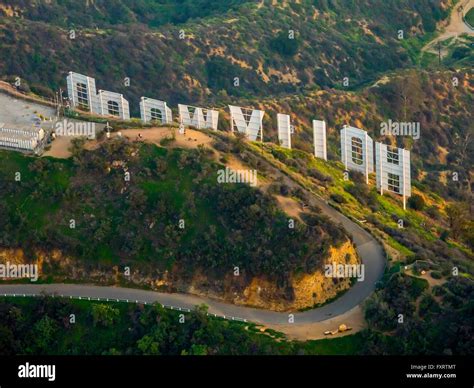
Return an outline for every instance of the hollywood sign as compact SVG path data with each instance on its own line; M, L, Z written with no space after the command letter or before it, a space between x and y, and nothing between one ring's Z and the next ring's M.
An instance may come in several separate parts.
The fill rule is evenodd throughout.
M364 130L353 127L345 126L341 131L341 159L347 170L357 171L362 172L365 176L367 185L369 182L369 173L376 172L376 182L377 188L382 195L386 191L401 195L403 199L403 208L406 209L406 198L411 197L410 151L399 148L392 148L385 144L379 142L375 142L375 163L374 160L374 143L371 137Z
M313 120L313 128L314 150L315 156L322 159L327 160L327 151L326 128L326 122L321 120Z
M403 204L405 210L406 208L406 198L411 196L411 182L410 159L410 152L407 150L399 148L392 148L385 144L379 143L377 142L375 146L376 174L376 181L377 187L382 195L383 195L384 190L401 195L403 198Z
M369 184L369 173L374 173L373 154L373 142L367 132L357 128L345 126L341 131L341 159L347 171L350 170L362 172L366 179L366 183Z
M95 79L78 73L70 72L67 78L67 84L68 94L73 108L79 108L94 114L115 116L125 120L130 120L129 103L121 94L104 90L99 90L97 93Z
M261 141L263 141L263 118L265 113L264 111L234 106L229 106L230 111L231 115L231 128L232 132L237 131L244 134L248 138L252 141L256 141L259 136Z
M282 114L278 113L277 115L277 119L278 137L280 146L286 148L291 149L291 136L294 130L291 125L290 116L286 114Z
M188 105L178 104L179 115L180 117L180 122L184 125L191 126L195 127L199 129L209 129L218 130L218 122L219 112L215 110L208 109L190 106Z
M403 199L403 205L406 209L406 198L411 196L410 151L398 148L391 148L384 144L376 142L374 151L374 142L367 132L359 128L344 126L341 130L341 160L347 170L358 171L364 174L367 185L369 181L369 174L376 172L377 187L381 194L386 191L401 195ZM67 78L68 94L73 108L80 108L96 114L114 116L126 120L130 119L129 104L122 94L102 90L96 91L95 79L81 74L70 72ZM261 110L230 105L231 131L243 134L251 141L263 140L263 119L265 112ZM210 129L217 130L219 113L215 110L178 104L179 122L183 125L191 126L201 129ZM142 97L140 103L141 120L145 123L158 122L165 124L172 123L172 112L166 102L145 97ZM327 143L326 122L322 120L313 120L313 126L314 156L327 161ZM280 146L288 149L292 148L291 135L295 132L289 115L278 113L277 117L278 139Z
M142 97L140 103L140 108L141 120L145 123L157 121L163 124L168 124L172 123L172 113L170 108L168 108L167 103L163 101L152 99L146 97Z
M122 94L104 90L99 90L97 93L95 79L75 72L69 72L67 79L67 86L69 99L72 107L82 109L94 114L117 117L123 120L130 120L130 115L129 104ZM171 111L166 102L146 97L141 97L140 102L140 114L141 120L145 123L149 123L158 122L162 124L171 124L173 120ZM197 108L180 105L180 114L182 122L188 125L193 125L200 129L207 128L217 129L218 112L213 110L209 110L202 108Z

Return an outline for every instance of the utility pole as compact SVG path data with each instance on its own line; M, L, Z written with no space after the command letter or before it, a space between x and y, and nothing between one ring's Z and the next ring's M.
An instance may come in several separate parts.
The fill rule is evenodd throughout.
M403 100L403 110L404 120L406 123L407 119L407 102L408 98L404 91L403 90L400 94L400 95Z
M439 66L441 66L441 43L442 42L438 41L438 52Z
M60 105L60 101L59 92L56 92L54 98L54 103L56 107L56 118L59 118Z
M64 103L63 96L63 92L62 88L59 89L60 95L60 102L62 108L63 105L63 101Z

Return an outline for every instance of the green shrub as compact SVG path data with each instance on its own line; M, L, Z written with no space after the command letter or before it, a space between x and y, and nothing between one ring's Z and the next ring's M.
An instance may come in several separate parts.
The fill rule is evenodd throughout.
M341 194L333 193L335 194L331 194L330 198L335 202L339 204L347 203L347 200Z
M275 38L270 41L270 48L281 55L287 57L293 57L298 51L299 47L299 43L298 38L290 39L287 31L281 31Z
M424 198L417 194L415 194L409 198L408 203L409 207L413 209L418 211L422 211L423 210L425 206L425 203Z

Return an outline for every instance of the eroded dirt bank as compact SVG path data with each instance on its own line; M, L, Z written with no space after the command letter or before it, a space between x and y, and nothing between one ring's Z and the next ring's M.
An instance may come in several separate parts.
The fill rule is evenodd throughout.
M325 276L323 268L311 274L300 274L292 275L284 287L279 286L276 282L262 277L247 278L230 275L220 279L212 279L205 275L204 271L195 274L186 280L177 272L130 268L130 275L126 277L123 266L114 265L108 266L83 263L65 255L60 250L54 250L50 252L38 251L29 254L30 259L26 258L25 252L21 249L0 249L0 263L20 264L29 263L38 263L40 281L47 282L73 282L94 283L100 285L124 285L165 292L179 292L208 297L238 305L255 307L275 311L295 311L314 307L335 298L340 293L351 287L350 279L336 279ZM357 254L351 242L347 241L338 248L332 247L324 264L358 264Z

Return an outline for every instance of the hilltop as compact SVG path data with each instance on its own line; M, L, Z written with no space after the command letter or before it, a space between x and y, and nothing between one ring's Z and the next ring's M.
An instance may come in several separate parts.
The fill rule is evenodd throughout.
M180 20L173 19L174 2L145 1L128 7L124 1L116 1L114 7L105 7L103 2L78 4L74 1L50 2L43 1L25 2L3 0L0 9L0 54L3 59L0 65L0 74L21 77L34 89L46 92L45 87L55 90L63 84L65 75L71 70L87 74L103 81L99 88L121 92L136 105L131 108L136 114L140 96L158 97L171 103L216 104L226 98L260 97L331 88L342 88L344 79L348 79L350 89L365 83L388 71L413 66L416 62L413 53L417 47L432 36L438 23L449 15L452 0L380 2L372 0L279 2L263 1L201 1L197 3L187 1L179 5ZM124 77L132 79L129 87L124 86ZM189 20L183 10L191 8ZM165 7L168 20L161 20ZM403 39L399 39L399 31L403 31Z
M109 142L101 142L92 150L83 149L76 141L71 159L61 160L48 157L36 159L9 152L1 152L0 176L5 183L0 190L5 202L0 205L2 220L0 244L4 250L2 256L15 260L41 260L45 278L81 281L93 280L104 283L128 283L159 290L182 291L213 296L238 303L277 309L303 308L324 302L349 286L349 278L335 282L323 276L323 265L327 262L358 262L355 250L341 228L310 207L304 211L294 202L295 214L287 215L276 197L263 187L254 188L246 184L218 184L217 173L229 162L212 147L174 147L172 134L155 145L130 141L117 137ZM302 196L298 190L289 187L279 195L287 198ZM9 179L16 170L22 174L21 183ZM260 168L259 176L268 186L271 182ZM132 269L129 277L123 275L126 266ZM125 180L125 174L129 174L130 181Z

